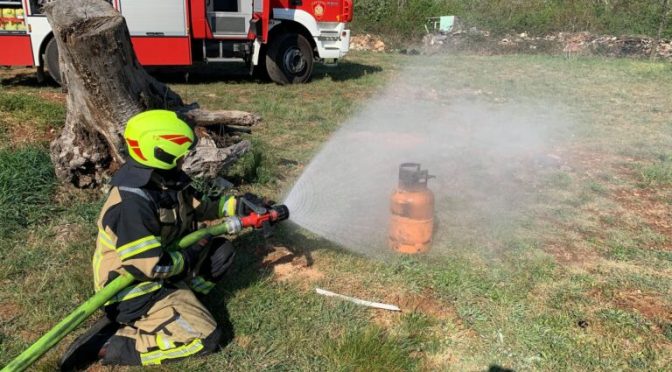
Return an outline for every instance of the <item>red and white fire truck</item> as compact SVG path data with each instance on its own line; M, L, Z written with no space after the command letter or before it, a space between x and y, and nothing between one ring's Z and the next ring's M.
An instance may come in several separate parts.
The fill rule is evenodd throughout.
M210 63L217 62L245 61L251 72L266 74L274 81L281 84L302 83L310 79L315 61L333 65L348 52L350 35L347 25L353 18L353 0L108 0L125 18L137 57L144 66L187 66L202 62ZM44 67L56 81L60 82L57 46L53 34L41 7L47 0L0 0L0 66L37 66L39 77L44 76Z

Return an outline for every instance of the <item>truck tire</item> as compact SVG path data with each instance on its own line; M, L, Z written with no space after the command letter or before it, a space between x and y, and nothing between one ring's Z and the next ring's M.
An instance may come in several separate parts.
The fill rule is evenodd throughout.
M58 85L62 85L60 69L59 62L59 56L57 43L54 37L48 43L45 49L43 56L43 60L51 77Z
M265 61L266 63L266 70L271 80L281 85L306 83L310 80L313 69L313 58L314 60L313 48L309 42L303 35L295 33L289 33L273 38L269 44Z

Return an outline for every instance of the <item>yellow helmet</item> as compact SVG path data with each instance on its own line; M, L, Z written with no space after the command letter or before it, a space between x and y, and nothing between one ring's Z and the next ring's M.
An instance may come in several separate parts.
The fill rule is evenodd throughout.
M189 125L178 117L174 112L165 110L149 110L136 115L129 119L124 132L124 137L128 147L128 152L133 159L139 163L154 168L168 170L175 167L178 160L187 154L194 146L196 142L195 134Z

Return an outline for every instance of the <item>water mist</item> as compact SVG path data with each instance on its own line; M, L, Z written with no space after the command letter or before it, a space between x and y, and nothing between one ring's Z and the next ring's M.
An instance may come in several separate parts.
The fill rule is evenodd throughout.
M566 117L559 108L545 102L505 103L483 98L476 92L454 93L448 76L427 76L427 69L415 67L403 73L380 94L369 102L334 134L308 165L284 201L292 212L292 220L300 226L355 252L370 255L379 255L389 251L387 244L390 196L397 183L399 164L407 162L419 163L437 177L429 183L436 197L436 212L440 223L433 245L433 251L441 253L451 250L446 238L477 239L516 217L529 195L526 191L526 175L537 157L549 151L551 133L566 125L556 118Z

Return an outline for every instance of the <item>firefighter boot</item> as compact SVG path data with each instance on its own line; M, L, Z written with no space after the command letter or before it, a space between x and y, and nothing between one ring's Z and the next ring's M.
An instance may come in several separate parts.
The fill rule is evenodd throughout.
M96 362L99 358L99 353L107 341L113 336L120 326L118 323L111 321L108 317L103 317L92 326L87 332L80 336L72 343L64 354L59 362L60 371L74 371L86 369L91 364Z

